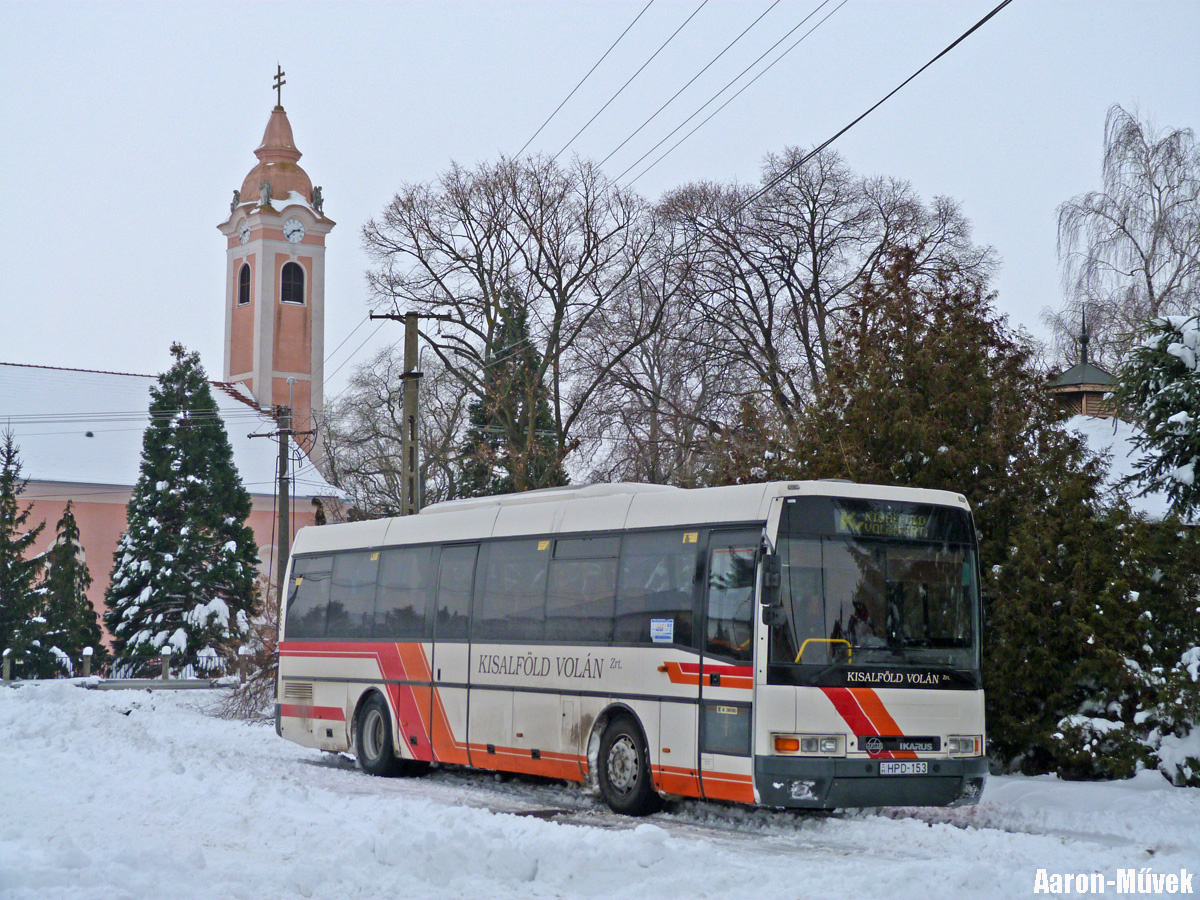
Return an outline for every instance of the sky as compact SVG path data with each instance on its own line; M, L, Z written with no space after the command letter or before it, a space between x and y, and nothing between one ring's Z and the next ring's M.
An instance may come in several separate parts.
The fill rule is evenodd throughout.
M361 226L382 211L402 184L434 181L453 161L468 167L517 152L646 4L635 2L336 3L34 3L0 0L0 306L0 361L145 373L165 370L173 340L199 351L211 377L221 377L226 243L216 229L249 169L275 99L272 81L278 63L287 73L282 96L307 173L324 191L326 214L339 223L327 240L325 398L335 397L370 352L401 337L399 323L363 323L369 304ZM1104 117L1114 102L1139 111L1161 127L1200 127L1200 4L1193 2L1051 2L1017 0L833 145L856 172L908 179L923 198L947 195L961 202L979 243L994 246L1002 265L995 279L999 308L1016 324L1044 336L1039 313L1063 300L1056 251L1056 209L1065 199L1099 187ZM833 10L829 18L708 123L631 185L650 200L690 180L757 182L764 154L823 142L877 101L990 10L995 1L832 0L747 76L751 77ZM820 0L709 0L573 144L568 142L703 1L656 0L525 151L603 158L769 6L758 24L603 167L614 178L819 5Z

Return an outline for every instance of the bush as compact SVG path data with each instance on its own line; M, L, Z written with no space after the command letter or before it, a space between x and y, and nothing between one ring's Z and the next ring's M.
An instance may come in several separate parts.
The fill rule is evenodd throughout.
M1172 669L1157 679L1157 701L1151 709L1138 715L1151 728L1145 743L1153 752L1159 769L1167 779L1177 786L1200 787L1200 646L1194 646L1185 651Z
M1132 777L1139 768L1138 763L1149 761L1146 749L1132 730L1127 728L1123 722L1074 714L1059 721L1059 730L1052 735L1051 749L1057 775L1064 780L1112 780Z

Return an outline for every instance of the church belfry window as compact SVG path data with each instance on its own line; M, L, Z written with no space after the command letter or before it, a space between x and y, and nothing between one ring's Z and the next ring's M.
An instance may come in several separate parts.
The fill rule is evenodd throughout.
M238 282L238 294L237 305L246 305L250 303L250 293L251 271L248 263L243 263L239 269Z
M305 300L304 285L304 272L301 266L294 262L288 262L283 267L281 275L281 290L280 299L282 303L304 304Z

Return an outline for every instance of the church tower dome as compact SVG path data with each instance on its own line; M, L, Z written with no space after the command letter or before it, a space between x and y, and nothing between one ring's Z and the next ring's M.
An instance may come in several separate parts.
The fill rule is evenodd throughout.
M290 123L283 106L276 106L272 111L260 145L254 152L259 161L244 179L239 195L241 202L260 200L261 186L265 183L271 186L270 197L280 201L286 201L293 191L311 205L313 188L310 178L298 162L302 154L296 147Z
M320 446L314 435L323 409L325 239L336 223L324 215L321 188L313 186L308 175L298 164L300 157L286 113L278 95L259 147L254 151L258 161L233 196L228 218L217 227L228 241L225 310L224 381L243 383L261 407L291 406L293 428L308 435L297 438L315 462ZM283 71L277 72L275 89L281 92Z

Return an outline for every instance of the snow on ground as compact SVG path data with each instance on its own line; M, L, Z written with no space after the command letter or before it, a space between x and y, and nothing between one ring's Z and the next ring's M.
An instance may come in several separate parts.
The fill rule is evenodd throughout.
M207 713L218 696L205 692L90 691L61 680L0 689L0 898L35 898L427 898L825 898L840 896L955 898L1032 896L1037 869L1117 877L1117 870L1200 871L1200 790L1173 788L1155 772L1116 784L1064 783L1052 778L993 778L979 807L800 814L688 802L642 822L615 816L583 789L551 783L503 782L478 772L440 771L419 779L377 780L357 771L348 759L301 748L277 738L272 727L220 720Z

